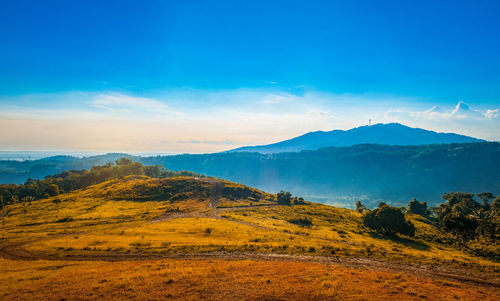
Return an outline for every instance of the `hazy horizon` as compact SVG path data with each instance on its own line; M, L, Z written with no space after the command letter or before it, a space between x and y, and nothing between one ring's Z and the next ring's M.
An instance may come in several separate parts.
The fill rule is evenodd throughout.
M108 154L111 153L122 153L132 155L145 157L152 156L156 156L186 154L195 154L214 153L212 152L178 152L146 151L115 150L89 150L67 149L0 149L0 160L12 158L15 160L39 159L49 157L51 156L64 155L76 157L85 157ZM222 152L238 148L229 146L229 148L221 150ZM294 137L288 137L283 140L287 140L310 132L306 132ZM450 133L462 135L461 133L447 132L437 132L440 133ZM483 139L489 142L497 142L499 141ZM283 141L271 141L270 144L275 143ZM244 146L259 146L257 145L241 145ZM345 130L343 129L332 129L335 130ZM368 125L360 125L364 127ZM372 124L373 126L378 124ZM430 128L425 130L431 130ZM478 138L477 136L472 138ZM353 128L349 128L348 130Z

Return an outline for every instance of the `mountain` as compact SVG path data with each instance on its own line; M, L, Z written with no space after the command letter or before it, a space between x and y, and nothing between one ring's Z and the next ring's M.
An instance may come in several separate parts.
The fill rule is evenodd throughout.
M459 143L480 142L484 140L474 138L462 135L451 133L439 133L418 128L413 128L397 123L382 124L381 123L370 126L363 126L344 131L344 130L321 131L311 132L291 139L276 143L267 145L241 147L230 151L233 152L257 152L267 154L271 153L290 152L296 152L306 150L314 150L325 147L338 146L349 146L368 143L376 144L399 145L417 145L447 143ZM464 110L463 104L460 110Z

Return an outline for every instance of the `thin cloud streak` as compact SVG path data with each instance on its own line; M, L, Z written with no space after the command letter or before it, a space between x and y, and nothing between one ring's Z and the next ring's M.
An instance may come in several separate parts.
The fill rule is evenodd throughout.
M155 99L148 98L142 97L134 97L122 94L99 94L92 99L91 103L95 108L104 109L109 111L128 112L138 112L151 113L165 113L170 114L183 115L183 113L176 111L170 110L168 105L162 102Z

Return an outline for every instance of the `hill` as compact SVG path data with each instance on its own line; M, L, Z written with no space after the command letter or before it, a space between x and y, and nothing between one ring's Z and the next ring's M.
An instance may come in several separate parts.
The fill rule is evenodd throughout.
M23 299L29 296L48 296L73 299L84 294L89 297L115 299L132 298L139 299L166 296L183 299L220 298L221 294L232 298L255 299L277 294L281 297L323 299L377 296L381 301L390 297L398 299L421 298L453 299L466 297L471 299L494 300L499 296L497 279L500 264L484 254L498 254L497 245L478 240L463 249L451 234L439 231L430 218L407 213L406 218L415 225L416 231L413 237L402 235L384 236L363 226L362 214L356 211L307 202L297 205L278 205L275 195L221 179L190 177L155 178L133 175L119 179L114 179L82 189L27 203L10 204L0 212L0 261L2 268L0 283L5 299ZM232 288L229 292L221 286L221 282ZM198 290L189 290L194 285Z
M314 150L325 147L340 146L350 146L360 144L413 145L435 144L448 143L461 143L480 142L484 140L474 138L462 135L451 133L439 133L418 128L413 128L397 123L390 123L388 124L377 124L370 126L363 126L344 131L345 130L320 131L312 132L284 141L267 145L241 147L230 151L233 152L257 152L267 154L271 153L290 152L297 152L305 150Z

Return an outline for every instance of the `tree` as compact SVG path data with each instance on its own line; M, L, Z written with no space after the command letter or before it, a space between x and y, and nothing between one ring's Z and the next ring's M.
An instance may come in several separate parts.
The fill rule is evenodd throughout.
M481 236L494 240L496 239L496 234L499 233L500 227L500 217L499 213L495 210L488 210L484 208L481 208L475 212L472 216L477 222L478 226L477 225L476 233Z
M162 165L158 165L152 166L154 165L144 166L144 174L147 176L155 178L159 178L161 174L163 167Z
M488 192L482 192L477 194L477 196L482 200L482 204L483 208L487 209L488 211L489 207L489 201L494 198L494 195L492 193Z
M415 198L409 202L408 207L408 212L424 216L427 216L429 213L428 207L426 202L420 202L416 199Z
M45 190L45 193L49 195L50 196L54 196L59 195L60 192L59 189L58 185L54 184L49 184Z
M405 220L404 216L402 212L399 208L392 207L384 205L364 215L363 220L365 226L383 234L392 234L399 233L411 236L413 236L415 232L415 226L410 222Z
M491 210L498 211L500 214L500 194L499 197L498 195L492 203L491 206Z
M355 204L355 210L361 213L365 211L368 211L368 208L363 204L362 203L359 199Z
M31 196L25 196L27 197L23 197L22 200L24 202L26 202L31 205L32 201L36 200L35 199L35 197Z
M461 240L462 244L464 244L469 240L475 237L475 232L479 225L477 220L464 214L460 212L452 212L444 217L441 222L442 228L446 231L450 232L454 235Z
M127 165L132 163L132 160L129 158L123 157L121 158L116 160L115 163L118 165Z
M286 192L282 190L278 193L277 194L277 200L278 204L285 205L291 205L291 198L292 196L290 192Z
M453 212L457 212L466 215L471 214L482 206L474 200L474 194L470 193L458 192L450 192L442 195L442 199L447 200L447 202L442 204L434 210L439 220L441 220L447 215Z
M294 200L293 204L296 205L305 205L306 203L303 197L295 197Z

